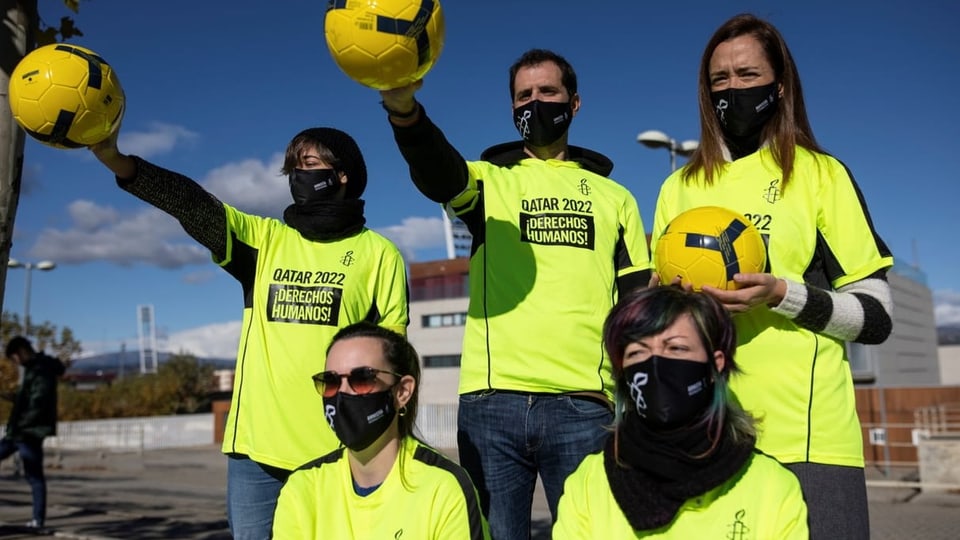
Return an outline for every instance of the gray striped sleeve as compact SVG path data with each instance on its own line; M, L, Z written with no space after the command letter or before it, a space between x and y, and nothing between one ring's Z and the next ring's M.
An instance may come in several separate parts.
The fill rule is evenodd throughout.
M844 286L835 291L827 291L813 286L786 280L787 292L782 302L771 310L794 321L798 326L842 340L868 344L882 343L892 331L892 300L889 285L884 277L871 277Z

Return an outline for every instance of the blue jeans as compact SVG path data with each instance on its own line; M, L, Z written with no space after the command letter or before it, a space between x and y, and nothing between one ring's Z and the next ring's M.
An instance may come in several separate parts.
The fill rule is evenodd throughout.
M227 481L227 516L232 535L235 540L263 540L271 538L274 514L280 491L291 471L277 468L255 462L245 455L235 454L228 454Z
M518 539L527 540L530 534L532 501L538 473L543 484L552 518L555 522L557 506L566 477L574 471L585 456L599 450L609 432L604 428L613 422L612 410L598 401L565 395L528 394L495 391L486 393L460 395L458 418L458 443L460 463L470 475L478 491L482 509L488 520L492 540Z
M5 438L0 441L0 461L18 451L23 464L25 478L31 488L33 503L33 519L36 523L41 525L45 522L46 508L46 499L47 491L44 473L43 458L43 439L14 440Z

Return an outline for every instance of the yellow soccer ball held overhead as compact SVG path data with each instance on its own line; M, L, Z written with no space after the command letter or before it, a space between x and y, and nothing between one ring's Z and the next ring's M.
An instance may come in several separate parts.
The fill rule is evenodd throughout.
M89 49L75 45L61 43L39 47L28 54L18 63L10 77L8 97L13 118L31 136L44 144L59 148L78 148L101 142L115 131L121 122L125 105L125 97L117 76L112 68L101 56Z
M445 30L443 13L438 0L329 0L324 23L324 29L327 46L336 64L348 77L368 87L383 90L405 86L422 78L434 65L442 50Z
M755 226L742 215L726 208L711 206L689 209L675 217L668 225L663 235L658 239L654 256L654 265L662 284L669 285L677 276L685 283L690 283L696 291L706 285L731 291L739 287L732 277L738 273L758 273L766 271L766 247L762 236Z

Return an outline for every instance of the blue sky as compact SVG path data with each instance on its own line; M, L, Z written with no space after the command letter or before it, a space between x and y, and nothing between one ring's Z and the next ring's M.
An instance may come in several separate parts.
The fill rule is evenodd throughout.
M960 5L951 1L830 2L699 1L671 2L540 0L444 1L447 32L444 49L418 96L431 116L466 158L476 158L485 147L517 138L510 120L507 68L526 48L551 48L567 57L578 71L582 108L571 128L570 142L603 152L616 163L612 176L635 193L646 227L651 225L657 192L669 169L669 153L640 146L635 139L640 130L659 129L680 140L697 138L696 77L701 51L713 30L734 13L752 12L773 22L785 35L800 70L809 114L818 141L852 170L868 202L875 225L901 265L919 264L934 295L938 323L960 323L960 254L956 239L960 188L954 163L960 132L960 108L957 103ZM87 0L75 20L86 36L71 41L95 50L117 69L128 102L119 147L196 179L224 201L257 214L279 216L290 200L285 178L279 177L280 156L290 138L303 128L327 124L352 133L365 153L370 179L365 198L368 225L392 238L412 262L441 258L445 254L439 208L414 190L375 91L353 82L337 69L326 49L323 33L324 0L288 0L272 3L207 0L144 2ZM12 257L25 261L54 260L55 271L32 273L30 318L72 328L89 353L137 347L137 305L153 304L161 349L187 350L202 356L231 356L235 352L242 302L240 287L170 218L118 189L111 176L86 150L54 150L30 140L27 145L23 189L15 227ZM24 270L9 269L3 309L21 314L24 303ZM42 0L41 15L54 22L62 15L59 1Z

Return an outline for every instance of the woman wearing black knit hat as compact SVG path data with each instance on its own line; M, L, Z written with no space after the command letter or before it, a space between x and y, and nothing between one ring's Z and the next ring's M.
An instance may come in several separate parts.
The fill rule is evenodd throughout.
M302 418L324 418L323 403L317 400L310 376L324 369L323 352L338 329L359 321L369 321L404 335L408 322L405 266L399 251L390 241L365 227L362 195L367 181L365 164L359 148L349 135L333 128L321 127L303 130L288 144L281 172L288 177L293 202L284 212L283 220L246 214L224 203L191 179L117 150L117 133L89 149L115 175L119 187L176 218L189 235L210 251L215 262L241 283L244 307L233 394L222 449L228 457L227 513L234 539L269 539L279 491L290 472L304 463L339 446L338 439L326 422L303 423Z

